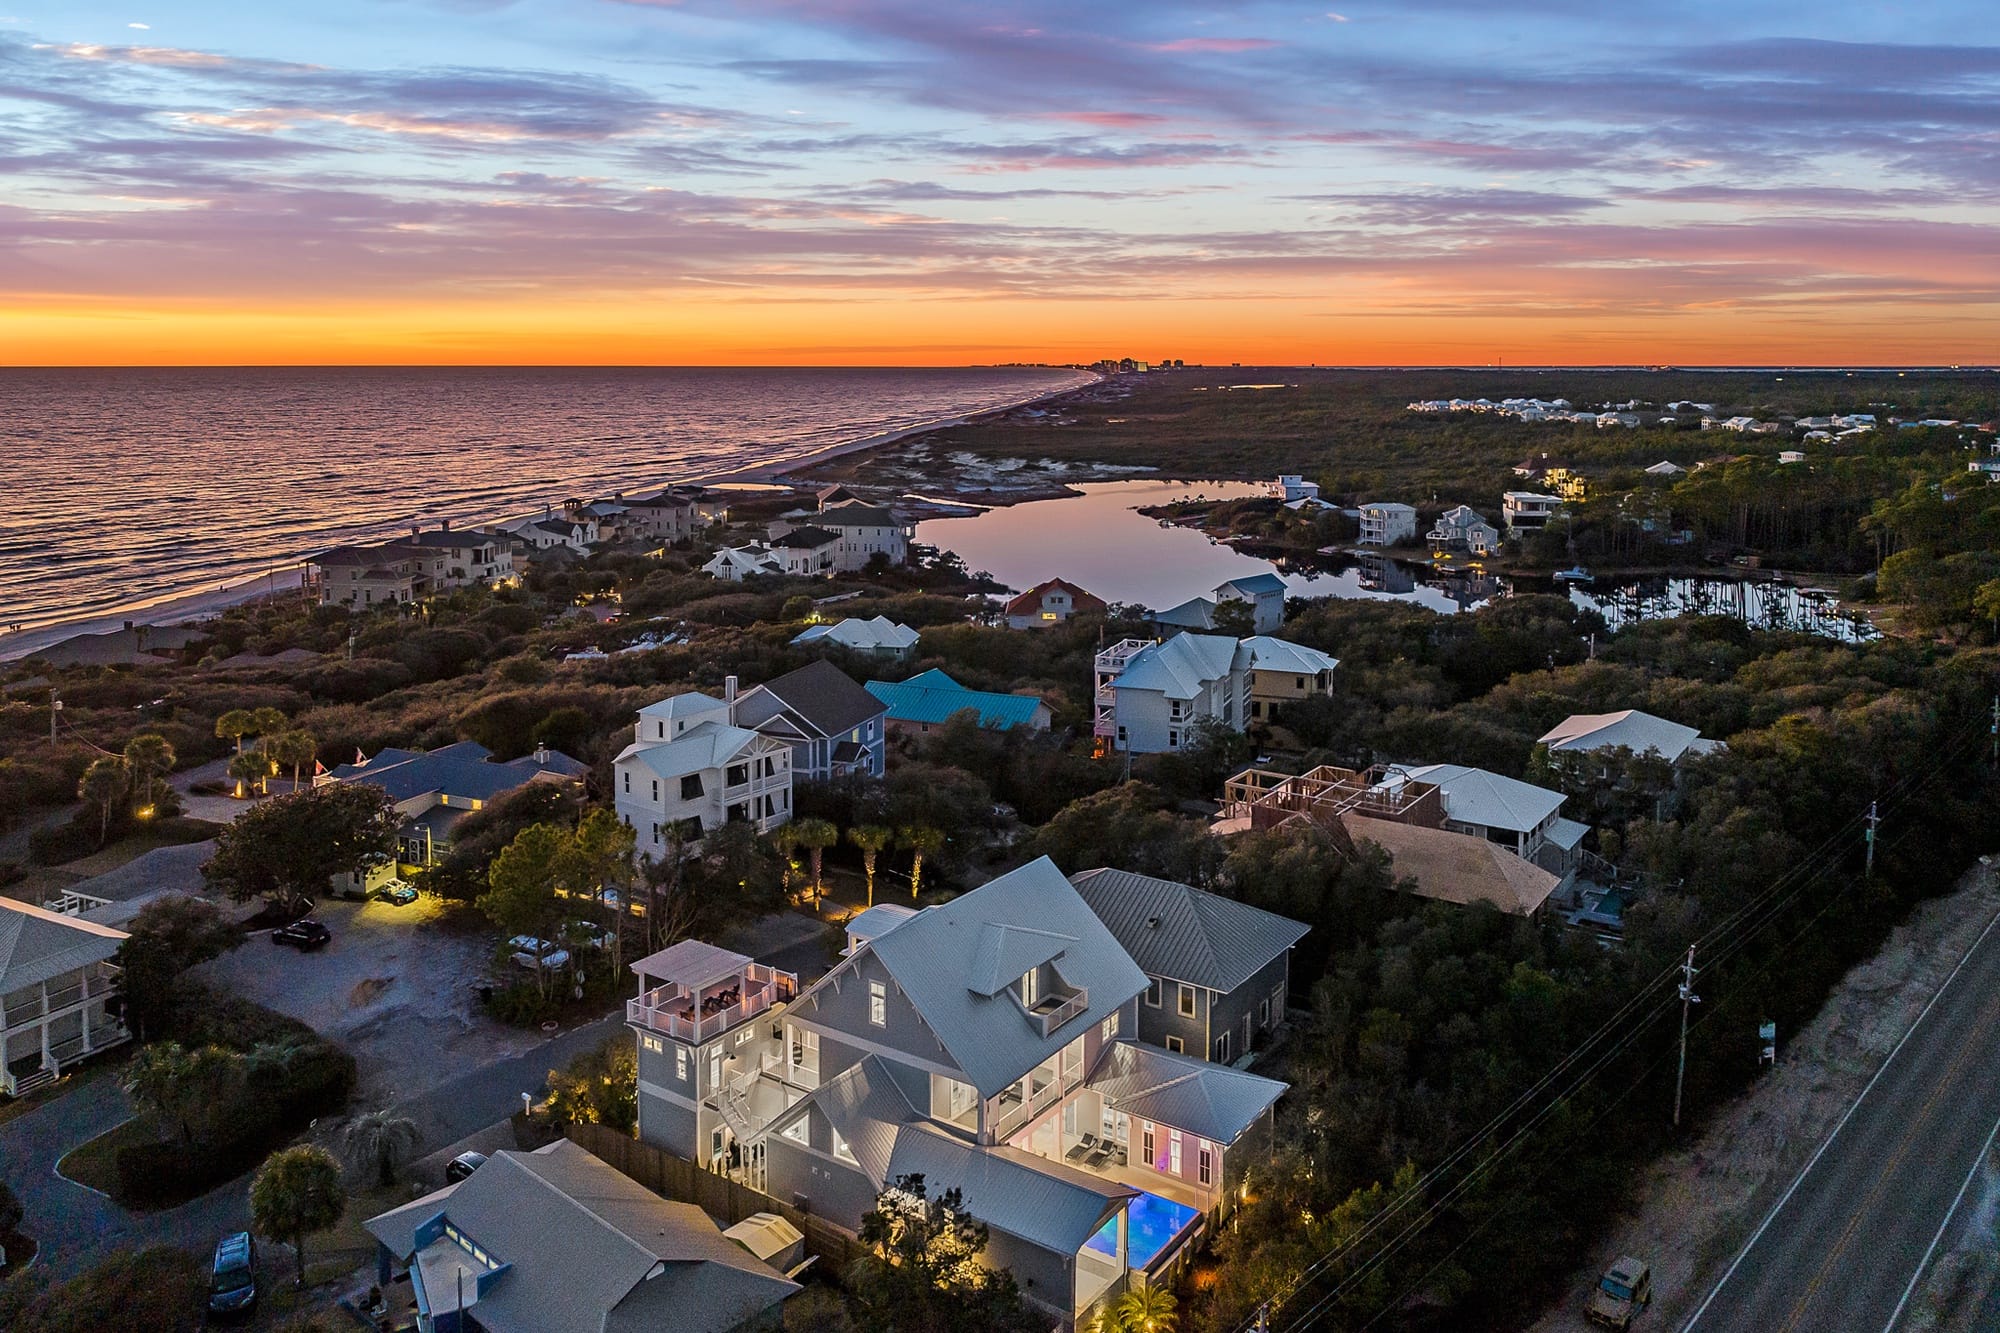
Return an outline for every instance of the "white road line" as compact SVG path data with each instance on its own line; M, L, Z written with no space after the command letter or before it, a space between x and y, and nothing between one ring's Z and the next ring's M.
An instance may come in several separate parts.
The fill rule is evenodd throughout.
M2000 923L2000 910L1993 917L1944 980L1855 1100L1757 1227L1707 1296L1682 1326L1680 1333L1691 1333L1746 1258L1892 1064L1905 1045L1918 1030L1966 964Z
M1883 1333L1892 1333L1914 1293L1973 1181L1979 1173L2000 1133L2000 1120L1996 1120L1994 1127L1974 1159L1959 1190L1911 1278L1902 1296L1884 1327Z

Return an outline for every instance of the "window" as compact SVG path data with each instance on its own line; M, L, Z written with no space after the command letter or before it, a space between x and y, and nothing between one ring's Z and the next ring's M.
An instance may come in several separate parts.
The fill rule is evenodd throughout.
M682 777L680 781L680 796L683 801L699 800L704 794L702 779L700 774L690 774Z
M676 1045L676 1079L683 1082L687 1081L689 1074L689 1067L688 1052L685 1047Z
M1117 744L1122 747L1127 743L1127 728L1120 724L1117 728L1116 736Z
M748 782L750 777L749 765L744 763L730 765L726 772L725 783L729 786L736 786Z
M850 1164L858 1165L857 1160L846 1142L837 1131L832 1131L832 1152L835 1158Z
M1053 622L1057 621L1058 617L1056 613L1052 611L1046 611L1041 614L1041 620L1048 622Z
M1178 749L1180 745L1180 732L1177 730L1169 730L1169 749Z
M798 1119L781 1131L781 1137L800 1144L808 1144L808 1116L802 1115Z
M660 1038L647 1034L642 1034L641 1042L645 1050L655 1053L663 1053L664 1045Z
M1145 994L1145 1003L1151 1007L1161 1007L1163 1000L1163 983L1161 979L1156 977L1149 977L1147 990Z
M1198 1152L1198 1178L1200 1183L1204 1185L1211 1184L1213 1179L1213 1155L1210 1146L1204 1141L1200 1141Z
M1214 1059L1218 1063L1227 1063L1230 1058L1230 1033L1224 1032L1216 1039Z
M1119 1030L1120 1011L1113 1011L1100 1025L1101 1040L1109 1042L1117 1037Z
M1270 1001L1267 997L1260 1001L1258 1013L1258 1026L1268 1028L1270 1020Z
M656 805L660 799L660 787L658 779L653 779L651 785L651 799Z
M1164 1038L1165 1048L1172 1053L1184 1053L1185 1047L1182 1038L1173 1035L1169 1035Z
M623 790L625 794L630 794L631 790L631 773L628 771L622 775L623 781Z
M1197 1011L1196 992L1194 987L1181 983L1178 987L1177 1005L1178 1013L1184 1017L1194 1017Z
M1155 1152L1155 1127L1151 1122L1141 1121L1141 1156L1149 1165L1153 1164Z
M869 1022L876 1027L886 1026L886 983L872 980L869 984Z
M1039 967L1028 971L1022 976L1020 989L1022 1001L1031 1010L1039 998Z
M1177 1176L1181 1174L1183 1167L1183 1140L1181 1131L1170 1128L1168 1138L1168 1171Z
M1306 688L1306 679L1303 675L1296 678L1296 688L1302 691Z

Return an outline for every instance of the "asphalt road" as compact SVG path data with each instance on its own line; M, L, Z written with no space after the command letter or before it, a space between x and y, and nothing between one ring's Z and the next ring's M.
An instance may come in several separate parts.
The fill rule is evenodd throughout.
M2000 934L1995 922L1986 929L1900 1044L1683 1328L1683 1333L1876 1333L1904 1322L1909 1294L2000 1125Z

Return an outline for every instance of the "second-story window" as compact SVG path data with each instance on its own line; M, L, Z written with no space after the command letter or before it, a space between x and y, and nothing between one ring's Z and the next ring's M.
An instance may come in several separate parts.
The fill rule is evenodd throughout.
M1160 1007L1163 1002L1163 983L1161 979L1156 977L1148 977L1148 987L1145 993L1145 1003L1151 1007Z
M873 1026L881 1027L886 1025L886 983L872 980L869 984L869 1021Z
M659 783L658 779L653 779L651 783L651 798L653 802L657 804L660 798Z
M629 771L623 774L623 790L625 794L630 794L631 790L631 775Z
M683 801L699 800L703 794L703 784L700 774L691 774L681 777L680 794Z
M1177 1002L1179 1014L1184 1017L1195 1017L1197 1006L1195 988L1182 983L1178 988L1178 995Z
M1100 1028L1101 1040L1108 1042L1114 1039L1118 1035L1119 1029L1120 1011L1114 1011L1102 1021Z
M1023 975L1021 982L1021 997L1024 1005L1032 1009L1039 999L1039 969L1031 969Z

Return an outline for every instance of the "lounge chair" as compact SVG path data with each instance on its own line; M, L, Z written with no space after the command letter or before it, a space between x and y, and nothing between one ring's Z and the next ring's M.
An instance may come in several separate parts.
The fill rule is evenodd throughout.
M1065 1155L1066 1160L1074 1162L1082 1158L1094 1150L1096 1146L1096 1140L1094 1134L1086 1133L1081 1138Z
M1100 1141L1084 1160L1084 1165L1091 1167L1098 1167L1104 1165L1113 1156L1114 1148L1112 1144L1106 1141Z

